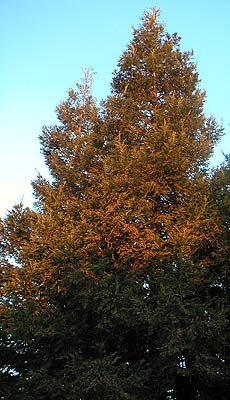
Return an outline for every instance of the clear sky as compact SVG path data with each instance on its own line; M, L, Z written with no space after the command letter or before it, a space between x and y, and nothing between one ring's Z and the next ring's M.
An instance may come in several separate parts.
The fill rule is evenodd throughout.
M31 206L32 202L32 193L30 182L35 178L38 171L47 177L47 172L40 154L39 134L43 125L55 123L55 109L61 100L67 98L67 90L80 80L83 68L90 66L97 72L95 77L94 94L98 99L105 98L109 92L112 73L121 54L131 37L132 31L131 26L138 26L143 10L154 7L161 8L161 20L165 23L168 33L178 32L182 39L182 49L187 50L194 49L194 56L203 87L207 90L206 113L214 115L218 122L223 122L226 134L215 153L214 163L219 164L223 159L221 152L230 153L230 125L229 104L230 82L230 0L224 0L115 0L0 0L0 42L1 50L0 73L0 166L1 171L0 216L4 215L6 210L23 199L25 204Z

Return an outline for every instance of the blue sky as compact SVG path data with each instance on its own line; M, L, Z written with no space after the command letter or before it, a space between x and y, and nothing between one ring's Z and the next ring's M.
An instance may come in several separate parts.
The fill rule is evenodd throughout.
M112 73L122 52L131 38L132 32L131 26L138 26L144 9L149 9L155 6L161 9L161 20L165 23L168 33L178 32L182 39L182 49L187 50L194 49L194 56L203 87L207 92L207 99L205 108L207 115L212 114L219 122L223 121L226 134L216 151L213 163L218 164L223 160L221 152L230 153L230 122L229 107L230 79L230 51L229 47L230 31L230 0L195 0L191 1L179 0L120 0L112 1L106 0L0 0L0 43L1 47L0 78L0 161L1 175L0 212L1 216L16 203L23 199L25 205L32 205L32 192L30 182L35 178L38 171L47 177L47 172L41 155L38 137L44 124L52 124L55 120L55 109L61 100L66 98L68 88L72 87L82 77L82 69L91 66L96 72L94 87L94 94L98 99L105 98L109 92Z

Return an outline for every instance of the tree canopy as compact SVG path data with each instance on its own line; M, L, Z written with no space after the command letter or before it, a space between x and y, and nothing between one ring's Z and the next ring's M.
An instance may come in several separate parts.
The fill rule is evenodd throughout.
M210 172L209 160L223 131L213 117L207 117L204 112L205 92L200 89L200 82L192 52L181 51L179 35L167 33L159 18L159 12L155 9L142 16L141 26L134 30L132 39L121 56L113 76L110 95L99 105L92 95L92 71L86 70L81 82L69 90L68 98L57 107L58 124L51 126L45 126L40 136L41 150L50 172L50 181L39 175L33 183L35 205L32 210L17 204L1 223L0 320L0 392L2 400L49 400L123 400L226 400L230 389L229 378L229 238L230 169L228 156L223 165Z

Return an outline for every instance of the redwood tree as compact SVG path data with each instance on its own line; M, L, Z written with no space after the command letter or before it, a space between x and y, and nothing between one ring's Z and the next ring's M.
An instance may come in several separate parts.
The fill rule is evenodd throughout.
M141 26L133 31L133 37L120 59L113 77L111 93L101 106L96 105L91 92L92 74L86 70L82 81L57 108L58 125L45 127L40 137L43 154L51 175L50 182L39 176L33 184L36 203L34 211L17 205L6 217L1 226L2 245L1 249L2 265L1 271L2 351L8 354L1 366L1 377L12 383L5 385L4 400L12 398L13 390L15 399L128 399L132 400L201 399L226 399L226 344L227 302L222 296L216 297L213 292L217 287L216 278L219 274L219 260L217 256L222 229L216 199L213 193L213 181L208 174L208 162L222 131L213 118L207 118L204 113L205 94L200 88L198 75L191 52L183 52L180 47L180 39L177 34L169 35L159 20L158 10L143 14ZM217 384L220 389L219 394L212 390Z

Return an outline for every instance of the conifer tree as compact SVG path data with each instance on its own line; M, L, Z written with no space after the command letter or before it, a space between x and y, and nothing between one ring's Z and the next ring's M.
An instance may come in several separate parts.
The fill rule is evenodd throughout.
M226 329L222 329L221 348L219 352L219 357L222 362L222 367L218 372L221 377L221 383L211 387L210 391L216 393L217 398L227 398L230 391L230 335L229 337L230 328L229 324L230 318L230 283L229 278L230 274L229 259L230 221L230 215L229 211L230 201L230 161L229 156L225 155L225 160L221 165L212 171L212 178L211 193L217 207L220 229L217 245L213 254L213 263L215 263L215 275L213 281L213 283L210 288L211 294L215 303L219 302L222 306L222 320Z
M198 76L192 53L181 51L179 37L175 34L169 35L159 20L157 10L144 14L141 26L133 31L133 38L121 57L113 78L111 95L98 107L91 93L92 73L86 70L82 81L57 108L58 125L43 128L41 138L42 152L51 175L50 182L39 176L33 184L36 206L33 211L16 205L1 224L1 267L2 350L10 355L1 366L2 378L14 381L12 392L2 394L4 400L12 398L23 400L34 399L112 399L148 400L187 399L225 399L223 364L226 360L222 339L227 325L227 301L217 301L211 292L219 266L214 255L218 247L222 229L216 201L212 191L213 183L208 174L208 160L222 131L213 118L206 118L203 110L205 93L200 90ZM211 390L216 384L220 389L221 396Z

